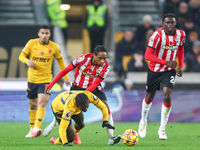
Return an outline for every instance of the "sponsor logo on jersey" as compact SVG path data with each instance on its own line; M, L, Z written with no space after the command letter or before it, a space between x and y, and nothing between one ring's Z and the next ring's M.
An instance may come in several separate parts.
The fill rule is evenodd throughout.
M162 45L162 48L167 50L171 50L174 51L178 49L178 46L168 45L170 46Z
M45 58L33 57L33 59L32 60L40 62L49 62L50 59Z
M51 53L52 53L52 50L50 48L48 52Z
M86 75L92 78L95 78L100 74L92 75L92 73L88 73L84 72L81 74Z

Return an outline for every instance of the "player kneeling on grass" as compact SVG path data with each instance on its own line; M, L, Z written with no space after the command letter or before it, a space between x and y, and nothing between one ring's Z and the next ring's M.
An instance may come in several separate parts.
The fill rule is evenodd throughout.
M59 145L59 144L65 146L73 146L68 143L75 141L75 134L79 132L85 126L84 121L84 117L82 111L86 112L89 106L89 103L92 103L102 111L103 117L103 122L102 127L106 127L110 129L115 129L113 126L108 123L108 110L105 104L98 98L92 93L88 91L66 91L68 92L63 92L61 93L53 100L52 105L52 109L55 117L59 125L59 133L60 137L56 139L56 138L52 137L50 140L51 143ZM75 122L74 126L72 126L71 119L72 118Z

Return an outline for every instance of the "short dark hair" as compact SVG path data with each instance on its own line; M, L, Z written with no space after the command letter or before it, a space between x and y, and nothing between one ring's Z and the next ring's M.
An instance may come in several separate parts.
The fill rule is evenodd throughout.
M98 55L99 52L106 52L107 54L107 49L102 45L98 45L98 46L94 48L94 54L97 55Z
M39 31L41 29L49 29L50 31L50 27L47 25L42 25L39 27Z
M80 94L77 94L75 98L76 104L76 105L80 105L78 106L83 105L84 105L90 102L89 101L89 100L87 95L83 93L78 93Z
M164 15L163 14L162 21L163 23L165 19L165 18L170 17L176 18L174 19L177 20L177 18L175 14L173 13L168 13Z

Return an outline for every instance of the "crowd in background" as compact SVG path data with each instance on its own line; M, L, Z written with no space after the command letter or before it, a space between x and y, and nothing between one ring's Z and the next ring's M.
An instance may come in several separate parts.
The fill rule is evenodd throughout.
M185 53L184 64L183 68L185 72L200 72L200 0L165 0L162 5L161 15L168 13L172 13L176 14L177 18L177 24L176 28L184 30L186 34L186 39L184 47L185 49ZM148 71L148 62L144 60L144 54L146 50L147 44L150 37L156 29L152 24L153 21L151 15L145 15L143 18L143 24L137 27L136 31L134 33L130 30L127 29L124 33L124 36L121 41L117 42L115 47L116 59L115 57L116 63L116 68L119 79L123 79L126 78L126 73L132 71ZM162 21L160 26L162 26Z
M163 2L160 5L160 18L167 13L174 13L177 17L177 24L176 28L184 30L186 34L186 39L184 47L185 49L184 67L183 65L184 72L200 72L200 0L158 0ZM148 69L148 64L149 62L144 59L144 55L147 47L148 42L150 38L153 33L157 28L151 23L154 21L151 15L145 14L142 20L142 24L138 26L134 32L129 29L125 30L123 38L115 44L115 60L114 67L118 77L119 77L119 80L129 82L125 80L127 72L146 72ZM108 10L107 6L103 4L102 0L91 0L91 4L87 6L86 10L86 14L84 20L84 27L88 30L91 44L91 52L93 52L94 47L98 45L104 45L103 40L105 31L108 24ZM60 0L47 0L48 3L56 1L61 2ZM48 14L53 22L52 13ZM66 24L63 30L66 34ZM160 27L162 26L162 22L160 20ZM67 18L63 14L62 18Z

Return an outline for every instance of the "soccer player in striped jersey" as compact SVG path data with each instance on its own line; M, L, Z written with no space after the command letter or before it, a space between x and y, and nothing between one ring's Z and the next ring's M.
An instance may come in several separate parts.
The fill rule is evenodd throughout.
M48 102L50 97L50 93L46 94L44 93L45 89L45 86L51 82L52 76L52 70L51 72L53 60L54 56L56 58L58 63L61 70L65 68L65 66L63 58L61 54L60 53L60 49L59 45L50 40L49 39L51 35L50 29L48 25L43 25L41 26L40 26L38 34L39 38L29 40L24 48L20 54L19 59L21 62L26 63L29 68L28 71L28 79L27 96L29 100L29 106L30 104L29 112L30 130L28 134L24 137L35 137L39 136L42 132L40 128L42 122L45 115L46 105ZM63 78L65 78L65 83L70 86L70 82L67 75ZM26 57L29 56L29 58Z
M96 95L107 107L108 109L109 117L108 121L112 126L113 124L113 120L111 112L108 105L106 96L102 88L101 83L107 75L110 69L110 66L106 59L107 55L107 50L103 45L99 45L94 49L94 53L90 53L82 55L76 58L63 70L58 74L50 84L46 86L46 91L48 92L57 81L65 75L72 70L76 68L76 70L74 76L74 81L72 86L70 90L84 90L89 91ZM107 128L107 132L109 140L107 145L113 145L119 142L121 138L121 135L114 136L113 134L113 130ZM53 129L55 125L55 120L45 129L44 136L47 136ZM76 140L78 138L75 138L75 142Z
M60 93L53 101L52 104L52 110L57 121L59 125L59 133L60 137L56 139L56 138L52 137L50 140L51 143L58 145L69 146L73 146L69 144L69 143L73 142L75 137L75 133L80 132L83 127L85 126L84 121L84 117L83 112L86 112L89 106L89 103L92 103L98 108L102 111L103 118L103 122L102 127L106 127L112 129L114 129L114 127L108 123L108 110L104 103L97 97L92 93L88 91L79 91L75 90L77 91L69 91ZM71 117L75 122L75 126L73 128L71 121Z
M176 24L176 15L169 13L163 16L162 21L163 26L155 31L149 40L148 46L145 53L145 59L150 61L147 77L146 91L146 95L142 103L141 119L139 125L138 132L141 138L143 138L146 136L147 118L150 109L155 95L157 90L162 88L163 92L163 104L161 108L161 123L158 131L159 139L164 140L168 138L165 132L165 127L167 124L171 109L171 94L173 90L175 83L175 76L181 77L183 73L184 48L184 44L186 36L184 31L179 29L175 28ZM176 57L178 57L179 65L176 73L175 67L177 66Z

